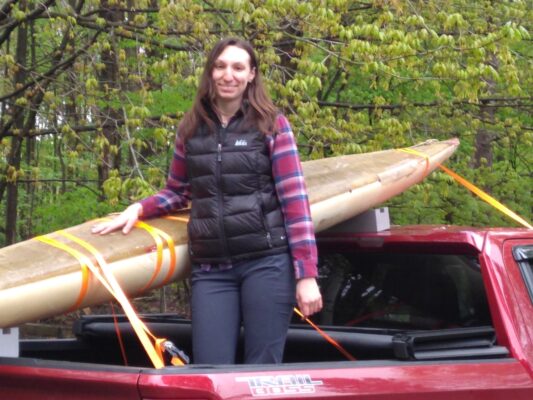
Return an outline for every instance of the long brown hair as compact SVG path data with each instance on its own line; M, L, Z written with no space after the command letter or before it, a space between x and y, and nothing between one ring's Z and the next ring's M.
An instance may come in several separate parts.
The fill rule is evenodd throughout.
M248 105L245 110L245 126L254 125L265 135L272 134L274 130L274 124L277 113L277 109L273 104L266 90L262 81L255 52L251 44L247 41L236 38L228 38L218 41L210 52L207 59L196 96L192 107L184 116L178 128L179 135L185 140L193 135L201 124L205 123L213 133L215 129L215 122L210 118L207 107L213 107L215 96L215 90L212 78L212 73L215 62L227 46L235 46L244 50L250 55L250 67L255 70L255 76L252 82L249 83L243 95L243 101L247 101Z

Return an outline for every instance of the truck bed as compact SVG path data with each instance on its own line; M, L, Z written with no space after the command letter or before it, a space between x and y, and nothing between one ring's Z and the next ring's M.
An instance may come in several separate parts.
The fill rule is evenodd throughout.
M127 355L123 359L112 316L84 316L73 325L74 339L38 339L21 341L19 358L0 357L0 399L33 400L83 399L92 400L233 399L272 398L288 400L303 396L325 399L412 400L532 399L533 392L533 232L519 229L484 230L471 228L414 226L375 233L328 232L319 237L319 281L324 301L323 311L313 317L313 321L351 353L356 361L349 361L307 324L295 317L288 333L283 363L276 365L243 365L240 358L236 365L200 365L193 363L180 367L152 368L128 322L120 315L117 321ZM175 315L143 315L144 320L155 335L171 341L181 350L191 357L191 321Z
M497 345L494 329L490 326L441 330L433 332L323 326L324 330L358 360L407 360L472 359L508 357L508 352L505 347ZM118 325L126 352L126 363L122 356L114 322L112 315L82 317L74 326L75 339L30 339L21 341L20 356L27 358L113 365L125 365L149 368L151 364L133 330L123 315L118 317ZM284 363L309 363L343 361L347 358L334 347L326 342L314 329L302 324L292 324L288 334L284 356ZM147 316L143 318L150 330L157 336L171 341L187 355L191 356L191 328L190 321L174 315L161 314ZM242 358L242 336L238 363Z

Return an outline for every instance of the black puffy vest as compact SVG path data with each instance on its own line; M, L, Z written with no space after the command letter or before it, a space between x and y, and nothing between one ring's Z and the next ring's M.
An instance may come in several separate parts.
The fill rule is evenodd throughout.
M256 129L243 129L242 113L240 117L234 117L226 128L217 125L217 131L212 133L204 126L185 142L185 151L188 179L191 185L192 207L188 227L190 256L194 263L223 263L281 253L287 251L287 242L283 216L275 190L268 147L264 135Z

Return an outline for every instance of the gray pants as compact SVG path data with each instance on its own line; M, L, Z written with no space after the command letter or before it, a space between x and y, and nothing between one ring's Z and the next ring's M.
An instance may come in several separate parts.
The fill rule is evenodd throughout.
M223 270L216 268L205 271L194 265L192 275L192 296L191 303L192 313L193 359L195 364L235 364L241 322L244 329L244 363L281 363L286 337L295 301L295 280L290 256L286 253L235 263L231 269Z

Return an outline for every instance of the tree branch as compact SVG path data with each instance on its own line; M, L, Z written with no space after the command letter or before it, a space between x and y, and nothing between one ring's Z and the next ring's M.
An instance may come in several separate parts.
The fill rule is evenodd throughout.
M137 33L133 33L127 30L122 31L118 31L115 29L113 33L117 36L128 39L137 39L145 43L148 43L155 46L165 48L170 50L179 51L189 51L193 49L188 46L180 46L167 43L160 42L156 40L147 38L144 36ZM79 25L90 29L97 30L102 30L102 27L95 23L77 20ZM104 28L116 28L107 24L105 24ZM109 31L103 29L107 32Z
M48 79L53 76L59 71L63 70L74 62L78 56L87 50L96 40L101 31L98 31L93 37L85 46L77 51L70 57L64 61L60 63L55 65L43 74L41 74L37 77L23 85L15 91L0 97L0 102L4 101L17 96L23 92L30 87L34 85L43 80Z
M9 0L5 2L0 9L0 22L6 20L10 12L11 8L11 6L17 2L19 0Z
M131 141L132 136L128 127L127 124L124 124L127 137L129 145L129 147L131 155L134 165L134 169L142 180L144 180L144 177L141 170L132 144ZM122 110L124 118L124 121L127 121L127 114L125 109L123 105Z
M421 103L423 102L404 104L386 104L382 105L370 104L358 104L338 102L318 101L317 103L321 106L327 107L344 108L355 110L371 110L375 109L388 110L401 109L409 107L436 107L446 104L441 102L435 102ZM485 103L497 101L509 101L527 99L527 97L520 97L512 98L485 98L479 99L479 103L474 103L463 101L456 101L451 103L454 105L470 105L478 107L513 107L522 106L522 103L508 103L489 105ZM125 119L117 119L107 123L96 125L91 125L73 126L69 128L75 132L87 132L96 131L102 128L110 126L116 127L125 125ZM56 134L61 128L56 129L47 129L28 131L28 137L32 137ZM146 121L153 126L164 116L155 116L147 117ZM165 117L178 119L180 117L176 114L166 114ZM15 135L13 131L7 131L5 134L6 137ZM526 130L533 130L533 128L526 126L521 127ZM533 106L529 104L526 106Z
M6 25L1 28L5 29L3 33L0 37L0 45L7 39L12 31L18 26L31 20L35 19L50 7L56 0L46 0L46 2L38 3L36 8L26 15L20 20L14 19ZM10 8L10 4L16 3L16 1L12 1L2 7L2 14L7 15L3 12L6 7Z
M318 101L317 103L322 106L329 107L344 108L348 108L353 110L378 109L390 110L395 109L402 109L408 107L438 107L447 103L437 101L424 103L425 102L420 102L401 104L386 104L382 105L374 104L358 104L338 102ZM504 98L500 99L494 98L489 98L485 99L479 99L479 103L475 103L466 101L453 101L452 105L468 105L480 107L492 107L496 108L509 107L533 107L533 103L514 103L514 102L495 104L486 104L492 101L504 100L509 101L518 100L523 98Z
M15 182L20 183L63 183L67 182L74 183L78 186L84 187L90 191L97 196L100 196L100 193L96 190L85 184L86 183L96 183L100 182L97 180L83 179L79 180L73 179L68 179L56 178L54 179L19 179Z
M86 132L97 131L100 129L107 127L118 127L122 126L127 122L123 119L110 120L110 121L103 124L99 124L79 126L72 126L68 128L77 133L82 132ZM61 131L61 127L57 127L59 128L49 129L36 130L28 131L27 137L33 137L56 134ZM148 123L148 125L155 126L158 121L163 117L168 118L180 118L177 114L167 114L163 116L155 116L144 118ZM7 131L4 136L6 137L15 136L15 133L12 131Z

